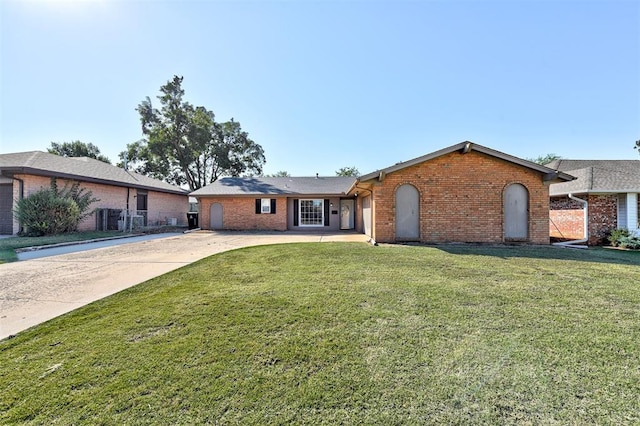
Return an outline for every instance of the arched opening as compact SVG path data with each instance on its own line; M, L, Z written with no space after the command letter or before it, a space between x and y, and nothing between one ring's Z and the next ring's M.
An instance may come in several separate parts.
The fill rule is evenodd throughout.
M403 241L419 241L420 237L420 217L419 192L413 185L407 184L403 184L396 190L395 199L395 216L396 240Z
M521 184L512 184L505 188L504 195L504 230L505 240L514 241L527 241L529 238L529 196L527 188Z
M213 203L210 207L210 229L214 230L215 229L223 229L223 206L219 203Z

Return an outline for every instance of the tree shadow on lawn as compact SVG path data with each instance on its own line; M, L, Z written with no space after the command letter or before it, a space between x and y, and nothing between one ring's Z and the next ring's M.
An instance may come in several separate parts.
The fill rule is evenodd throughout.
M525 258L546 259L565 260L626 265L640 265L640 251L629 251L612 249L601 247L591 247L587 249L564 248L555 246L529 245L520 245L516 244L510 245L476 244L468 243L453 243L433 245L414 244L418 246L433 247L448 253L458 255L471 255L497 257L504 259L513 258Z

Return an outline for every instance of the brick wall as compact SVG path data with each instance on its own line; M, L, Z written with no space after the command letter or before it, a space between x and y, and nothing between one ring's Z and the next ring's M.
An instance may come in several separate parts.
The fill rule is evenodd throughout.
M563 239L576 240L584 238L584 212L582 204L567 197L553 197L550 202L550 214L549 231L551 237Z
M178 223L186 225L186 213L189 207L187 195L171 194L153 191L148 191L148 218L155 218L164 213L171 214L178 219ZM103 208L116 209L127 209L127 188L101 184L82 182L80 187L92 192L94 197L100 200L91 205L91 210ZM50 188L50 177L45 177L30 175L15 175L24 181L24 188L23 192L25 197L44 188ZM78 229L82 231L95 230L96 226L95 213L91 215L81 222ZM129 189L129 210L136 210L136 189ZM57 179L58 188L62 189L68 181L64 179ZM14 199L18 198L17 190L18 184L14 183ZM17 221L14 225L14 231L19 232Z
M454 242L472 242L495 243L504 242L503 205L503 192L508 185L515 183L523 184L529 192L529 241L538 244L549 244L549 203L548 186L543 184L541 173L474 151L464 154L455 152L388 174L385 179L374 187L373 200L375 211L375 222L374 238L380 242L393 242L395 238L395 191L402 184L413 184L420 192L420 240L427 243Z
M597 195L590 194L587 200L589 204L589 236L588 245L599 245L607 243L606 239L609 233L617 227L617 194Z
M255 214L255 201L256 197L208 197L199 199L199 226L203 229L210 229L210 208L213 203L220 203L223 208L223 229L228 230L274 230L283 231L287 230L287 216L286 197L282 197L278 198L269 196L276 199L276 214Z

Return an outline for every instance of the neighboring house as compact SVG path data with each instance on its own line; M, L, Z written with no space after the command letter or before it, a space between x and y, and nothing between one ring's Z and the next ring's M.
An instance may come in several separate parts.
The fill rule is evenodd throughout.
M590 246L604 243L610 232L617 228L625 228L633 232L638 232L638 219L640 184L640 160L561 160L549 162L548 167L568 173L576 177L575 181L552 184L550 190L550 233L552 237L572 240L587 239Z
M429 243L462 242L502 243L511 241L549 244L549 183L572 180L570 175L469 142L463 142L439 151L356 178L345 177L223 178L190 194L198 199L200 210L200 227L208 229L334 230L354 230L365 233L378 242L416 241Z
M324 230L355 229L355 195L347 195L356 180L352 177L226 177L189 194L198 200L200 228L207 229L254 230Z
M66 183L80 182L80 187L92 191L94 197L100 199L90 207L97 210L78 225L80 230L113 229L123 228L125 224L137 226L172 224L185 225L187 220L186 214L189 209L188 191L170 184L145 176L87 157L64 157L38 151L16 153L0 154L0 234L16 234L21 230L20 225L13 217L14 202L43 188L50 188L51 178L56 178L58 188L63 188Z

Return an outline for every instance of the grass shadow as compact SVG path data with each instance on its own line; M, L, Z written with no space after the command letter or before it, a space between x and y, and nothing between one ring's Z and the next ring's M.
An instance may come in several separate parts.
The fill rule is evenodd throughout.
M504 259L515 258L551 259L626 265L640 265L640 251L629 251L610 249L602 247L591 247L587 249L578 249L553 246L515 245L495 245L473 244L444 244L440 245L430 245L427 247L434 247L447 253L457 255L470 255L496 257Z

